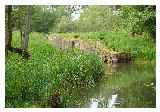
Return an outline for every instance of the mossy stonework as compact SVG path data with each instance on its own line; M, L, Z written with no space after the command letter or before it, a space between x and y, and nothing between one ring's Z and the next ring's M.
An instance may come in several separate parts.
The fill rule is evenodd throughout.
M73 39L75 38L67 39L62 37L58 37L58 36L53 35L48 38L50 40L51 40L56 47L61 49L78 48L82 51L92 53L98 54L97 55L102 58L101 59L102 61L108 64L115 63L127 63L131 62L132 58L131 59L131 54L123 52L117 52L110 49L110 50L105 47L105 45L103 45L100 41L92 42L94 41L89 41L87 42L83 40L79 39Z

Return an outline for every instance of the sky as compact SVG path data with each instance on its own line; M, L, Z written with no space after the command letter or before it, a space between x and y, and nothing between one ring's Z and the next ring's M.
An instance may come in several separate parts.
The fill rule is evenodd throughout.
M73 12L75 13L72 13L71 17L72 15L72 21L78 20L80 16L81 11L82 13L81 6L74 6L78 9L79 7L80 9Z

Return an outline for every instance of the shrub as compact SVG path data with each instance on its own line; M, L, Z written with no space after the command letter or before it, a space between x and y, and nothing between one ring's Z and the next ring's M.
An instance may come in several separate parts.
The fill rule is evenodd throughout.
M32 32L30 40L30 46L29 50L32 54L31 59L27 60L22 59L18 54L13 53L9 52L9 54L6 60L6 107L28 107L36 105L41 106L49 106L48 101L57 89L60 93L61 102L63 105L67 105L65 101L69 101L73 100L74 96L71 96L72 90L74 88L78 89L86 87L87 88L93 87L103 73L103 68L102 63L99 58L95 55L82 52L78 49L74 49L62 50L54 48L49 42L41 37L41 34L33 33ZM12 39L16 39L19 37L15 37ZM14 40L15 44L17 42Z

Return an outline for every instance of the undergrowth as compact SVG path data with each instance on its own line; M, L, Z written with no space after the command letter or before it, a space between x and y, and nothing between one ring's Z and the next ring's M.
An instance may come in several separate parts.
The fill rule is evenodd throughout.
M61 50L53 47L53 45L44 38L43 39L43 34L37 33L32 33L30 36L29 51L31 54L30 60L23 59L20 55L10 52L9 53L5 63L6 68L5 72L6 102L6 107L50 107L48 102L51 97L55 91L60 90L60 103L62 107L69 106L71 100L76 102L77 99L74 99L74 95L72 95L73 90L81 88L92 88L104 72L102 63L99 58L95 55L82 52L80 50L76 49ZM20 37L18 32L13 33L13 41L12 45L15 47L20 47Z

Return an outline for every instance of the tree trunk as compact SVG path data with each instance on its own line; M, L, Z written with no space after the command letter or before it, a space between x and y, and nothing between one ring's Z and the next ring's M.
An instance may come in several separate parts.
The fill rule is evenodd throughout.
M19 21L18 22L18 28L20 32L21 44L20 44L22 48L23 42L23 26L22 21L23 23L23 18L21 14L18 14ZM19 10L20 10L20 9L19 8Z
M20 34L21 38L20 36L21 40L21 47L22 49L23 41L23 31L21 27L20 29Z
M5 30L5 43L6 55L8 51L8 50L11 46L12 38L12 7L13 6L10 5L6 6L6 11L5 9L6 14L5 21L6 22L5 27L6 27Z
M27 50L28 46L29 38L30 29L31 19L31 14L32 8L31 10L32 7L31 6L27 6L27 10L25 11L27 11L25 19L25 24L23 37L22 48L23 50Z
M6 6L5 9L5 52L7 55L8 48L7 50L8 38L9 38L8 35L8 6Z
M6 55L8 54L8 50L10 50L12 52L18 53L23 56L23 57L28 59L30 57L30 53L29 53L25 50L23 50L28 48L28 41L30 29L30 22L31 12L31 8L28 6L26 18L25 23L26 23L25 26L25 34L23 38L23 44L21 45L25 45L22 47L25 49L17 48L12 47L11 43L12 41L12 7L13 6L10 5L6 6L5 11L6 15L5 16L5 47ZM20 28L21 32L20 30L22 36L22 28Z

